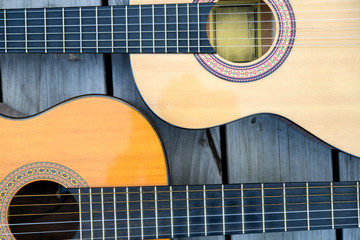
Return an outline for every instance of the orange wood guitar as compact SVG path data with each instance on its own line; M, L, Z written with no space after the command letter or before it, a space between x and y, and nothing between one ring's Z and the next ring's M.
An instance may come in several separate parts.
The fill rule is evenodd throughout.
M168 182L166 162L161 141L156 132L144 116L131 106L123 101L102 96L94 96L79 98L58 106L51 110L27 119L0 119L0 180L0 240L22 239L143 239L271 232L340 228L358 228L360 223L359 192L359 182L317 183L274 183L218 185L167 186Z
M145 101L155 114L169 123L186 128L204 128L222 124L257 113L270 113L283 116L334 147L356 156L360 156L360 69L357 65L360 61L360 1L326 1L296 0L282 1L264 0L271 10L275 27L274 39L269 50L256 60L246 62L234 63L217 54L131 54L131 62L135 80L139 90ZM130 0L130 4L189 3L193 0ZM234 5L241 5L245 1L229 1Z

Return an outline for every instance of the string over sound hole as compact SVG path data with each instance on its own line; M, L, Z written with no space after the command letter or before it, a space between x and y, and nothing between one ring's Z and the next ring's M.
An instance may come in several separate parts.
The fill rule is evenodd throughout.
M29 184L20 189L13 198L10 204L8 214L8 220L11 232L17 240L36 240L40 239L44 240L71 239L74 237L79 227L79 207L74 197L63 187L56 183L48 181L38 181Z
M218 55L225 59L235 63L242 63L251 62L266 54L272 46L274 41L274 37L276 33L276 23L274 19L274 16L269 6L265 2L257 0L245 0L241 1L237 0L222 0L217 3L210 13L207 25L207 35L211 44L216 51Z

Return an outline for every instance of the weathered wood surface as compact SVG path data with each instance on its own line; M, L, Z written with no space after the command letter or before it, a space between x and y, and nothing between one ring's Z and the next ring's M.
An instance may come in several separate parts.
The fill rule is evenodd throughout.
M102 55L54 55L36 54L32 55L18 54L5 55L0 55L1 63L1 80L4 104L9 106L26 115L34 114L73 96L92 93L105 93L110 90L106 88L106 76L112 76L112 82L114 96L120 97L141 109L154 123L163 139L168 158L172 184L218 183L223 181L219 167L222 161L227 163L227 172L223 172L225 181L232 183L237 182L313 181L333 180L333 163L330 149L326 146L313 140L281 121L277 116L267 115L257 115L236 121L223 127L219 127L206 130L187 130L174 127L157 118L148 108L140 96L134 83L128 55L111 55L111 62L106 62ZM278 239L336 239L335 231L313 231L309 232L301 232L266 234L256 234L240 236L232 236L233 240ZM64 1L66 2L40 0L36 1L16 0L9 1L1 0L0 4L1 8L44 7L53 6L100 5L101 1L93 0ZM359 178L360 166L360 160L341 153L339 160L340 180L354 180ZM360 230L343 230L343 239L360 239ZM128 4L127 0L109 0L109 4ZM225 239L222 237L212 237L218 239ZM105 62L109 65L104 69Z

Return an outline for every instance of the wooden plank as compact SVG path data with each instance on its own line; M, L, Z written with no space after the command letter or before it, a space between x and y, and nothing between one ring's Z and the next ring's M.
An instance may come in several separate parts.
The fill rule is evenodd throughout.
M78 95L93 93L105 93L105 79L103 55L89 55L35 54L2 54L0 57L1 62L0 66L1 70L3 97L3 102L18 111L28 115L37 113L58 103L65 100ZM40 0L34 1L16 0L18 1L1 1L0 8L49 7L62 6L101 5L101 0L85 0L87 1L74 0L65 2Z
M150 111L139 94L132 76L129 58L128 54L112 54L114 95L123 99L133 104L144 112L152 120L159 131L164 143L168 158L172 184L220 183L221 179L216 163L216 158L213 153L216 152L221 157L219 141L220 142L219 128L213 128L209 130L189 130L178 128L168 124L161 120ZM215 149L212 150L209 144L209 139L210 135L213 139ZM110 0L108 4L123 4L127 1L114 1Z
M359 179L360 165L360 159L344 153L339 153L339 166L340 180L343 181L358 181ZM360 239L360 229L344 229L343 232L343 239Z
M214 128L207 130L188 130L175 127L166 123L153 114L146 105L139 94L133 79L131 71L131 67L128 54L116 54L112 56L112 60L114 95L124 99L144 111L149 118L153 121L163 140L168 159L171 183L176 185L187 184L221 183L221 177L216 163L220 160L217 156L221 156L220 147L220 137L219 128ZM195 238L197 239L216 240L225 239L222 235L221 237L217 237ZM108 4L127 4L127 1L118 1L110 0ZM213 140L214 145L210 147L209 142L209 138Z
M274 115L263 114L249 117L236 121L226 126L229 179L230 183L241 182L266 182L311 181L332 181L332 169L331 152L329 148L299 133L298 131L281 121ZM336 239L335 231L331 230L323 231L295 232L243 235L233 236L232 239L236 240L275 239Z

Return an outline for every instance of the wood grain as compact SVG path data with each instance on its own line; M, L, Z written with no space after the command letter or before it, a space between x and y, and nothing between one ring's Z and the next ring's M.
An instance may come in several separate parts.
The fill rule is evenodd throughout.
M315 30L321 28L335 28L348 29L359 25L359 20L328 21L327 19L359 19L359 13L354 11L349 12L341 9L356 9L360 7L360 2L348 2L344 4L317 4L307 0L290 0L291 4L296 16L296 40L293 48L282 66L271 74L260 80L247 83L242 83L225 81L210 73L192 56L188 54L150 54L145 56L135 54L131 54L131 63L135 80L141 94L151 109L163 119L177 126L189 128L199 128L215 126L258 113L268 113L277 114L289 119L329 144L341 150L360 157L360 107L359 82L360 70L355 64L360 61L360 54L359 41L356 37L357 31L349 31ZM314 14L310 9L317 9L319 14ZM153 0L154 3L162 3L162 0ZM353 44L351 46L339 47L339 45ZM234 65L244 66L248 64L239 63ZM180 2L189 2L185 0Z

